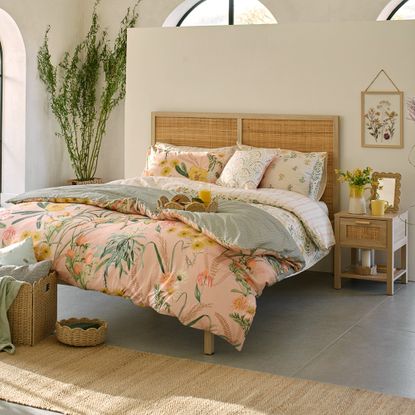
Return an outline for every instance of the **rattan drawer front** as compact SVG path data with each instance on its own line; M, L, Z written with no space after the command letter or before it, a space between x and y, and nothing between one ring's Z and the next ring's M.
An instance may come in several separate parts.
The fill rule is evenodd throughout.
M387 248L387 225L386 221L372 220L355 219L341 218L340 225L340 244L359 247L380 248Z

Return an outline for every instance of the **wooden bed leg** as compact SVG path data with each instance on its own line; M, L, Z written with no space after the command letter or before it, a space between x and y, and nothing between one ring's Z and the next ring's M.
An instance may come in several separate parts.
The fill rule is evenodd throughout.
M210 332L205 330L204 333L204 354L210 356L214 354L214 334L213 334Z

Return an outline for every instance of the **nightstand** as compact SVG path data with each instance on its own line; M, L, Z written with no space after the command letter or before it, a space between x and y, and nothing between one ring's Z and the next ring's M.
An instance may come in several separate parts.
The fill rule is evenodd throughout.
M392 213L381 216L362 215L350 214L346 212L335 213L335 233L336 237L334 275L334 288L341 289L341 278L361 279L375 281L386 282L388 295L394 295L394 281L399 279L403 283L408 283L408 272L407 268L408 260L408 212ZM375 256L375 266L370 271L359 263L359 253L365 251L366 255L368 250L372 251L372 262ZM350 250L350 261L345 265L343 259ZM377 257L383 257L382 264L377 262ZM400 256L396 262L395 255Z

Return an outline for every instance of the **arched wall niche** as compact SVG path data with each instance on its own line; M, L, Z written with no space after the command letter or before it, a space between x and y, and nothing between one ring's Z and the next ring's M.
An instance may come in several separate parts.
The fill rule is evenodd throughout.
M25 191L25 164L26 130L26 50L22 35L14 19L4 10L0 8L0 43L2 47L3 73L3 89L2 138L2 183L1 204L14 195Z

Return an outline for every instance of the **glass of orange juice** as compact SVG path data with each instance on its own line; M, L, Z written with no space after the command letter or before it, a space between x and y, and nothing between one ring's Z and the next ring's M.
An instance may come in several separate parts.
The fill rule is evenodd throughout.
M206 207L207 206L211 203L212 196L211 195L211 191L207 189L201 189L198 194L198 197L202 200Z

